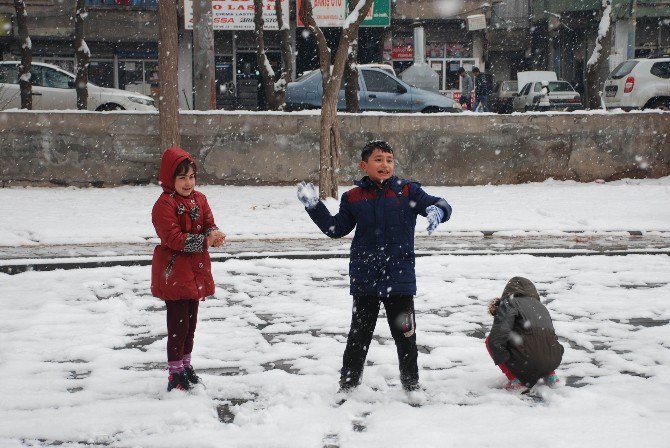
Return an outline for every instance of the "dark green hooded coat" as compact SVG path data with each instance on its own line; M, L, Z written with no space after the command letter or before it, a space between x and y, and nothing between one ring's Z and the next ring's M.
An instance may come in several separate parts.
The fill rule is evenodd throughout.
M531 281L522 277L514 277L509 281L504 290L495 316L494 321L488 340L490 350L495 364L505 363L508 368L516 377L529 386L533 385L541 378L549 374L559 366L564 350L563 346L558 342L549 312L540 301L539 294Z

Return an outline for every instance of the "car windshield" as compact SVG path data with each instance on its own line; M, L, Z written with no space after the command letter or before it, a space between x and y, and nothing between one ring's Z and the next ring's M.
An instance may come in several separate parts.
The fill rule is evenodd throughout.
M610 79L618 79L622 78L630 73L634 67L638 64L638 61L633 60L629 60L622 63L615 68L610 75Z
M549 92L574 92L574 90L572 86L568 82L564 81L557 81L555 82L549 82L548 88Z
M317 73L319 72L318 68L317 70L312 70L304 72L303 74L296 79L296 81L303 81L313 76Z

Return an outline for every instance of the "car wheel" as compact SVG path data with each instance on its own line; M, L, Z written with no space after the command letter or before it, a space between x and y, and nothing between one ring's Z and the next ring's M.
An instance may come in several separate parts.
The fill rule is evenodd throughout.
M651 100L645 105L643 109L657 109L665 111L669 111L670 109L670 99L666 98L656 98Z
M125 108L120 105L113 103L107 103L100 106L95 110L98 111L110 111L121 110L125 110Z

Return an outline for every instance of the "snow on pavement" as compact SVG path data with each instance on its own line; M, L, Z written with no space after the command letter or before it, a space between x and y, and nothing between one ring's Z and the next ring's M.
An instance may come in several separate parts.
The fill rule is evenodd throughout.
M426 397L422 407L412 407L399 384L396 353L385 319L380 316L362 384L341 407L332 405L350 317L346 260L232 260L212 265L217 287L216 297L202 303L193 361L207 386L191 393L165 392L165 314L161 301L149 295L149 267L124 267L25 273L12 276L0 274L0 369L5 379L0 407L0 446L60 446L185 447L390 447L498 446L508 440L521 447L561 447L666 446L670 408L670 256L540 258L523 255L453 257L449 255L417 259L419 293L416 300L420 371ZM482 339L492 323L485 306L513 275L525 275L536 283L554 319L556 329L566 349L562 366L557 370L565 386L554 390L538 384L535 400L502 390L504 378L487 355ZM127 205L119 213L138 218L130 233L144 231L133 193L144 189L73 191L79 197L111 194ZM54 240L77 237L60 222L53 232L40 228L39 237ZM267 189L269 203L293 202L290 191L279 190L285 199L271 199L272 190ZM244 230L261 234L264 227L254 221ZM109 226L97 235L122 235ZM146 187L147 205L155 197ZM457 199L458 189L443 189ZM232 186L219 190L230 196ZM628 214L619 209L624 225ZM580 198L576 190L567 197Z
M454 208L453 218L446 224L438 227L437 234L488 230L505 231L509 234L524 231L538 231L546 233L565 231L618 231L623 230L670 231L670 177L659 179L625 180L601 184L553 181L516 185L453 187L424 187L428 193L446 198ZM10 207L11 213L0 214L0 246L34 245L39 244L141 243L156 237L150 218L151 209L161 190L157 185L101 189L57 188L0 188L0 201ZM232 239L265 238L325 238L307 216L296 197L295 187L276 187L199 186L208 198L218 224ZM416 234L425 234L426 220L420 216ZM338 201L331 199L326 202L331 210L337 212Z

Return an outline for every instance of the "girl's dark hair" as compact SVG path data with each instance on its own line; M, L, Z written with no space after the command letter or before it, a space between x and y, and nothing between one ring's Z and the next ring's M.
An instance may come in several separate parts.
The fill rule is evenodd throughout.
M379 149L383 152L393 154L393 149L389 143L385 141L381 140L373 140L366 143L361 152L361 160L367 162L370 156L375 149Z
M198 175L197 174L196 164L189 159L186 159L180 163L175 170L174 177L175 178L181 175L185 175L189 170L189 168L193 168L194 174Z

